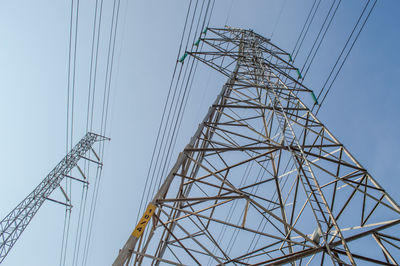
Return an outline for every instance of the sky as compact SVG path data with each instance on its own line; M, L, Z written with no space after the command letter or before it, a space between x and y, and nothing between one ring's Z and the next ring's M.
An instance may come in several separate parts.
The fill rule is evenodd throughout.
M112 139L106 146L103 171L87 265L110 265L134 228L142 190L147 173L161 115L176 59L188 2L183 0L155 1L121 0L110 100L110 114L106 135ZM17 0L0 2L0 90L2 94L0 108L2 129L0 133L0 216L4 217L38 184L65 155L70 1L28 1ZM400 141L398 137L400 108L398 102L400 91L398 80L400 72L398 47L400 43L398 12L400 8L398 0L379 1L351 53L321 110L317 116L398 203L400 200L399 186L400 162L398 152ZM210 23L210 27L222 27L226 24L234 27L249 28L266 37L271 37L273 43L288 51L292 50L313 1L277 0L217 0ZM46 201L5 260L3 265L59 265L65 207ZM304 83L307 87L319 92L366 1L343 1L336 18ZM94 1L81 1L77 43L75 128L72 142L76 143L85 133L86 106L89 76L91 39L94 10ZM194 83L175 150L171 158L172 164L179 152L187 143L223 84L224 78L206 67L199 67ZM331 1L323 0L319 12L295 64L301 66ZM107 39L103 37L99 51L98 85L104 84ZM104 0L103 31L108 33L111 20L112 0ZM72 198L73 208L72 217L76 219L79 205L79 194L75 193ZM96 113L95 131L100 115Z

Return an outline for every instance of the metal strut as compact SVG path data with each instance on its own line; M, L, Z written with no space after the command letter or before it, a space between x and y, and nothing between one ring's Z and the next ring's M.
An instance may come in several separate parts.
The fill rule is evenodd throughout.
M48 197L60 184L64 177L68 177L72 169L76 167L78 162L92 147L95 143L101 141L108 140L110 139L94 133L88 132L72 149L40 183L31 193L8 214L0 223L0 263L4 260L7 255L20 236L39 209L46 200L50 200L61 204L61 202L53 200Z
M179 155L176 162L151 202L145 213L114 261L113 266L127 265L132 257L134 265L167 263L175 265L234 265L317 264L352 265L369 262L387 265L400 261L400 253L392 252L395 248L399 249L400 207L300 99L299 95L306 94L313 96L313 92L300 82L301 74L291 62L291 55L253 31L227 27L225 28L208 28L199 39L204 45L202 51L188 51L184 54L209 66L226 76L228 80L187 146ZM367 250L380 250L383 255L378 257ZM359 248L364 245L368 246L364 251Z

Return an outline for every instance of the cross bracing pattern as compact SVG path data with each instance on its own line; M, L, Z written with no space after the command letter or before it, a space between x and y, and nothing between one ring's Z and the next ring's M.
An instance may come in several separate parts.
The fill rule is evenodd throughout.
M117 257L114 265L122 265L130 261L135 264L210 265L259 265L282 264L302 265L308 264L349 265L370 263L395 266L400 260L400 207L367 171L334 136L299 98L313 92L298 81L299 71L290 63L290 55L273 44L269 40L249 30L236 29L227 27L223 29L209 28L200 36L205 48L200 52L186 53L227 76L228 80L188 145L180 154L174 166L151 203L155 211L143 234L135 231L143 227L137 227Z
M61 185L61 181L65 178L73 179L88 185L87 179L84 173L77 163L82 159L95 164L99 170L102 166L102 162L93 147L96 142L101 142L109 139L89 131L68 153L25 199L21 202L6 216L0 222L0 263L3 261L14 245L40 208L46 200L52 201L66 206L70 212L72 206L69 198L66 192ZM65 197L66 203L50 198L50 195L59 187ZM77 177L82 176L80 180L72 175L72 169L77 169L78 174ZM92 153L95 159L89 158Z

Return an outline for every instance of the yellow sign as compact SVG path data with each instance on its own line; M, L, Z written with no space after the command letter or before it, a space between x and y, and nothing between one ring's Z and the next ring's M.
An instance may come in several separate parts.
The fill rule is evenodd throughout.
M156 206L150 203L147 208L144 214L140 220L132 234L133 237L139 238L143 233L145 229L147 224L152 216L156 208Z

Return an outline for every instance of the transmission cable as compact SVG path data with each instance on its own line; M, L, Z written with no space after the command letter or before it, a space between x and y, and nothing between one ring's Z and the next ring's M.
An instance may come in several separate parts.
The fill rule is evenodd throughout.
M74 112L75 84L76 62L77 34L78 29L79 7L79 0L77 0L75 16L75 26L73 34L73 30L74 0L71 1L70 25L69 48L68 68L68 72L67 93L68 91L67 100L67 125L66 148L66 154L68 154L69 150L72 149L73 143L73 120ZM66 206L66 211L64 219L61 253L60 258L60 265L65 265L66 255L68 245L69 233L71 217L71 207ZM65 186L67 195L69 195L69 201L73 200L72 199L72 184L70 179L65 181L66 186ZM74 45L73 47L72 43L72 38L74 34ZM72 54L72 46L74 49ZM71 77L72 79L72 86L71 83ZM70 94L71 96L71 102L70 99Z
M181 116L182 110L184 110L184 102L187 101L189 93L190 93L191 87L188 90L189 81L191 77L194 77L197 68L195 67L194 71L192 76L193 65L195 60L192 57L189 64L186 65L184 77L181 86L181 92L185 83L186 70L188 69L189 65L191 65L189 73L186 80L186 85L184 89L184 93L180 102L179 111L172 117L176 117L171 138L169 144L168 149L161 172L161 176L158 172L159 180L157 188L159 189L161 184L162 179L166 174L166 168L168 165L168 159L171 159L171 153L174 149L174 139L179 131L178 122ZM196 29L193 35L192 48L195 41L198 34L198 30L200 23L201 16L203 12L203 8L204 6L205 0L204 0L202 5L200 14L197 22ZM204 22L206 17L206 13L203 22L203 28L204 26ZM187 45L188 45L190 36L188 36ZM154 190L153 193L154 195Z
M143 201L145 197L145 195L148 190L148 186L150 178L150 173L153 167L153 164L157 148L158 148L160 136L161 131L163 127L165 116L169 101L171 94L173 83L176 73L178 65L178 61L181 51L184 37L191 7L192 3L192 0L190 0L188 7L184 25L181 38L179 47L176 61L167 96L164 105L161 119L158 130L157 135L152 154L146 178L145 185L142 192L142 195L136 220L136 224L137 223L141 213L142 213L143 203ZM153 178L152 176L150 183L151 185L153 182Z
M377 0L375 0L368 14L363 23L354 40L346 55L339 68L325 93L321 102L318 106L318 108L316 112L316 114L318 113L321 107L333 85L341 70L357 40L364 27L370 16L377 2ZM360 20L366 9L366 8L370 1L368 1L363 11L358 20L356 25L353 30L352 35ZM325 86L327 82L325 82L324 86L325 88ZM334 64L336 65L338 61ZM319 95L321 94L322 90L321 91ZM350 39L351 35L349 38ZM342 51L343 52L344 48Z
M207 27L209 27L210 22L214 8L215 4L215 0L213 0L213 4L212 4L210 13L207 24Z
M90 113L89 126L91 133L93 129L94 115L95 98L97 83L96 85L97 77L97 71L98 65L99 51L101 31L102 18L103 8L103 0L101 0L100 3L98 26L95 54L93 76L93 81L92 85L93 89L91 97L92 97L92 103ZM92 223L92 214L94 202L93 198L97 187L98 187L99 173L100 169L97 166L95 177L91 199L88 222L87 223L86 235L83 249L83 253L82 257L83 257L82 265L85 265L87 257L87 249L90 224Z
M228 10L227 16L225 22L225 24L226 26L230 17L231 12L233 4L233 1L235 0L231 0L231 2L230 6Z
M283 1L280 9L276 20L272 31L270 37L271 40L276 29L278 24L279 24L281 16L283 12L284 7L286 6L287 0L284 1L284 3Z
M334 11L334 12L329 21L327 27L326 27L322 37L319 42L317 47L310 61L306 70L303 75L303 78L305 78L317 54L322 43L325 38L327 32L330 27L331 24L335 16L340 5L342 1L343 0L339 0L339 1Z
M160 187L162 179L165 175L166 168L171 158L171 153L174 149L174 145L178 127L184 104L187 100L188 90L188 83L190 79L191 75L193 71L193 65L194 59L191 57L185 69L182 81L180 87L177 99L169 127L165 145L164 145L160 163L158 167L157 173L155 177L155 182L152 188L152 192L149 191L148 196L154 195L155 189ZM193 26L194 21L196 14L197 4L193 13L191 24L187 38L186 43L186 52L189 43ZM195 32L193 36L193 44L197 34L199 24L205 1L203 0L200 15L199 15ZM188 68L191 64L189 74L187 74ZM178 86L179 82L179 74L176 86ZM208 2L207 9L210 7ZM202 23L204 24L205 18ZM183 95L181 95L183 91Z
M183 81L182 79L181 84L177 99L177 104L179 99L180 99L179 109L176 104L173 113L171 123L169 126L168 133L166 140L167 142L169 139L169 143L165 142L161 158L161 162L158 166L158 170L155 179L159 179L162 178L163 174L160 175L160 171L165 169L166 162L169 156L171 150L171 146L173 142L173 139L175 135L177 122L179 118L180 113L182 109L183 99L184 101L187 89L186 88L181 99L181 95L186 78L187 74L187 70L189 65L186 65ZM187 37L186 46L186 51L188 46L193 26L195 15L196 17L196 13L194 10L193 14L190 29ZM153 194L156 187L157 181L154 184L152 193L148 193L148 197ZM176 87L178 86L180 78L180 74L176 83ZM169 113L168 118L170 117L170 112L172 107L171 105ZM174 117L176 117L175 122L173 124ZM164 161L164 166L162 169L162 163ZM203 10L204 2L203 0L202 8ZM197 10L197 2L196 4L195 10ZM192 71L190 69L189 76ZM153 174L156 172L154 168ZM171 136L171 130L173 131ZM159 153L159 155L161 151L161 147ZM196 28L198 28L198 24L197 26ZM157 160L158 162L158 157Z
M69 133L69 110L70 102L69 104L70 94L70 78L71 68L72 40L73 18L73 10L74 2L73 0L71 1L70 14L70 18L69 37L69 41L68 62L68 68L67 89L67 103L66 136L66 155L68 154ZM68 215L68 209L66 206L64 221L63 229L62 242L60 254L60 265L62 265L63 259L64 250L64 246L66 235L66 230ZM68 184L68 180L65 180L65 186L67 190Z
M91 92L92 94L92 83L93 77L94 65L95 47L99 45L99 40L97 40L97 45L95 41L96 39L96 31L100 32L100 24L98 28L96 23L98 18L98 0L96 0L94 11L93 28L91 49L90 66L89 74L88 95L87 107L86 128L86 133L89 133L90 107L92 105L94 105L94 98L92 102ZM78 222L75 239L74 252L73 254L72 265L78 265L80 248L81 244L82 237L85 218L88 194L89 187L88 183L84 183L82 187L82 192L79 211ZM90 164L85 159L85 166L84 171L85 175L89 178L90 176ZM96 63L95 67L97 67ZM87 182L89 182L88 178ZM94 87L93 92L94 94ZM90 160L90 153L89 158Z
M181 64L179 70L177 78L174 86L173 85L175 80L171 79L171 86L174 87L172 97L169 105L167 105L168 109L164 125L161 130L162 134L161 142L160 142L151 173L151 177L149 185L144 192L146 196L144 201L144 197L142 198L141 203L145 202L149 202L150 198L153 194L158 182L159 177L162 164L164 160L166 150L168 145L168 141L170 137L171 129L173 125L173 120L175 116L178 102L181 96L182 90L182 86L178 90L180 84L183 67L183 64ZM188 20L190 12L192 2L190 2L187 15L185 21L185 25L182 36L181 40L180 51L182 46L186 30ZM198 0L196 0L196 3L194 7L190 26L187 34L188 38L190 37L194 18L196 15ZM138 221L139 216L144 210L145 206L143 206L143 210L140 210L137 216ZM188 40L187 38L185 48L185 54L187 50L187 46ZM146 238L149 232L147 230L143 238ZM176 68L179 61L177 59L176 64ZM178 58L179 58L180 53L179 51ZM165 119L165 115L163 114L163 115ZM186 76L186 69L185 74ZM186 67L187 70L187 64Z
M334 0L331 5L327 14L316 37L310 50L302 67L300 72L303 73L303 71L313 51L316 44L317 43L320 36L331 13L336 2L336 0ZM321 42L323 39L324 38L321 38ZM303 78L304 80L304 76L303 74ZM340 2L339 3L340 5Z
M195 66L193 73L194 73L191 77L189 88L185 102L183 107L182 114L179 119L177 131L173 140L172 151L175 149L175 146L178 135L179 134L183 118L183 114L185 113L186 108L190 93L192 89L193 84L196 72L197 72L198 60L195 60ZM207 20L208 12L210 4L211 1L209 0L207 6L203 22L201 28L204 28L206 20ZM199 50L197 46L196 51L202 51L203 45L204 47L204 42L202 42ZM198 24L196 28L196 33L193 37L193 44L195 40L197 35L197 31L199 23ZM169 159L166 165L170 165L170 162L172 158L172 156L167 156ZM213 7L212 6L209 19L211 18L211 15ZM158 188L160 188L161 182L162 181L160 178L160 182ZM165 172L164 170L162 176L165 176ZM201 16L200 14L199 19L200 21ZM207 27L208 29L208 25L207 23ZM194 61L192 61L192 65L193 63Z
M356 29L367 7L371 0L368 0L368 1L365 5L362 12L359 17L351 33L342 49L340 54L339 55L326 80L323 86L323 88L319 93L317 97L317 99L319 99L325 88L335 69L342 56Z
M193 64L194 60L191 56L185 68L183 79L180 81L182 66L175 86L175 92L177 89L179 84L181 84L173 113L170 122L166 140L161 142L163 147L159 149L156 161L158 163L153 170L153 175L157 172L154 178L155 182L149 186L149 188L146 201L148 201L150 196L155 193L155 189L160 187L162 179L165 175L166 167L170 164L168 163L171 159L171 152L174 150L177 133L180 127L180 123L182 116L182 111L185 107L184 103L188 102L187 101L190 88L188 90L188 85L193 72ZM194 20L196 16L197 2L196 3L191 21L191 25L187 37L185 50L187 51L192 31ZM203 11L205 0L203 1L200 14L198 18L195 32L193 36L193 43L198 33L198 29ZM208 2L202 25L204 26L210 5L210 0ZM169 120L172 104L169 110L167 121ZM167 122L163 131L166 132L168 123ZM161 161L158 160L162 149ZM187 74L189 64L190 66L189 74ZM152 191L150 192L151 187Z
M158 189L160 188L162 179L166 174L166 170L167 170L166 166L170 165L171 157L172 159L171 153L175 148L177 137L179 133L183 117L192 87L194 78L197 71L198 60L191 60L191 69L188 76L186 83L185 91L180 104L180 109L176 118L174 129L169 146L166 158L164 162L163 170L161 172L160 178L159 180ZM203 11L203 6L205 1L204 0L201 8L201 12L198 18L195 34L193 36L193 43L195 43L196 38L199 32L198 30L200 23L201 16ZM203 21L201 28L204 28L207 17L210 4L210 0L209 0L207 6ZM201 51L204 44L203 41L200 47L196 46L195 53L199 50ZM192 71L194 65L194 71Z
M166 126L171 117L171 123L165 129L161 143L162 149L160 148L157 156L156 165L153 172L153 177L155 181L153 186L152 182L150 186L152 188L147 195L146 202L148 202L151 196L154 195L155 189L157 186L157 181L159 178L165 156L165 152L169 146L168 143L170 139L171 131L174 125L174 118L176 115L179 100L183 91L183 84L186 77L189 64L184 64L186 65L181 65L180 71L179 72L178 79L175 86L173 100L168 112ZM198 4L198 0L196 2L193 13L186 41L185 49L185 53L186 53L189 41L191 34L194 21L196 14ZM182 80L180 80L181 75L183 67L185 66L184 74ZM173 103L176 98L176 102L174 105ZM175 99L176 93L178 92L177 96ZM178 86L180 82L181 86ZM168 132L166 136L165 132ZM161 154L161 158L159 157Z
M300 42L301 37L303 34L305 28L311 15L312 11L313 10L317 0L314 0L313 4L311 8L312 9L310 9L305 22L299 35L297 39L294 47L291 54L293 55L297 47L299 40Z
M297 49L297 51L293 57L293 61L294 60L296 59L298 54L309 31L311 25L314 19L320 5L321 1L322 0L319 0L317 5L315 9L308 25L306 30L300 43Z
M120 6L120 0L114 0L112 17L111 20L110 34L108 47L107 58L106 76L104 86L103 102L102 107L101 123L100 134L104 136L106 135L109 102L111 89L111 85L113 70L115 51L115 46L117 37ZM94 202L93 207L91 211L91 219L88 225L87 239L85 245L84 263L86 266L90 246L95 214L98 198L102 174L102 167L100 164L97 168L98 176L98 181L93 193L93 198L92 202ZM104 157L105 141L100 142L100 154L101 162L104 162Z

